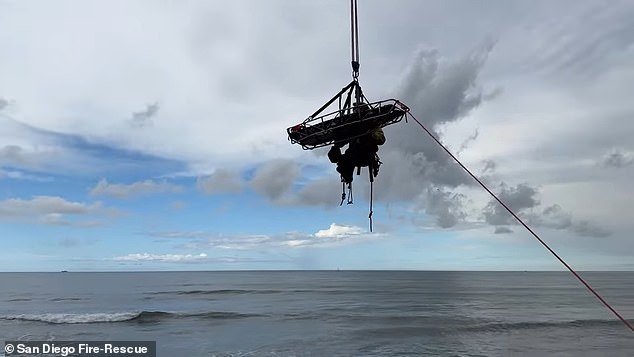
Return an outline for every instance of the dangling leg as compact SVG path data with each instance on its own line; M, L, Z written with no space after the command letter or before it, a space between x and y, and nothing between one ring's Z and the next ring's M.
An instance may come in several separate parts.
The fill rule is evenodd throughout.
M341 207L343 203L346 198L345 187L345 182L342 181L342 192L340 205Z
M342 158L342 154L339 146L333 145L329 151L328 153L328 157L332 164L333 163L338 163L341 159Z
M354 168L352 160L348 152L346 152L341 158L338 162L337 170L341 175L343 181L347 184L351 184L353 180L353 176Z

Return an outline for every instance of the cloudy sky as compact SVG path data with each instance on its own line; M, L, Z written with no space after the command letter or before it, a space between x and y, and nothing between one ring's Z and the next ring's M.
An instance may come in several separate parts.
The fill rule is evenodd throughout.
M323 150L305 151L287 140L285 129L302 121L350 81L349 4L345 0L311 1L12 1L0 0L0 271L79 270L340 269L537 270L561 268L558 262L496 203L411 120L386 128L387 141L379 153L384 164L375 183L374 232L368 232L368 173L354 177L354 205L339 207L341 187L338 175ZM397 97L463 161L562 256L578 269L634 269L633 210L634 192L634 3L630 1L362 1L359 6L361 85L370 101Z

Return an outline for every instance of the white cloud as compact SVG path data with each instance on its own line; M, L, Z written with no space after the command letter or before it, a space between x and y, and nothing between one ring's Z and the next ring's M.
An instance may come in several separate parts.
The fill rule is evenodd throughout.
M174 193L183 191L183 187L181 186L165 182L156 182L152 180L148 180L136 182L129 184L116 184L110 183L105 179L101 179L97 184L97 185L90 190L90 194L94 196L108 196L120 198L126 198L137 195L143 195L159 193Z
M269 157L277 155L287 144L284 131L277 128L290 124L297 113L306 111L303 103L271 104L286 102L285 81L300 82L297 74L306 67L279 53L289 51L284 46L273 51L263 43L274 37L296 35L296 29L288 28L281 34L271 23L288 26L286 6L252 3L246 4L226 4L199 2L194 6L176 6L165 3L146 2L112 5L71 1L65 6L20 4L19 8L5 7L0 18L0 43L15 56L0 59L0 92L10 94L21 109L15 113L19 119L38 128L76 134L123 148L193 163L223 161L257 162L262 155L244 155L255 151ZM308 38L293 45L293 53L300 48L313 48ZM130 130L130 125L143 126L145 130ZM112 19L117 19L117 28L112 30ZM73 7L72 14L65 10L66 6ZM285 75L278 71L286 65Z
M347 238L353 236L357 236L365 232L359 227L347 225L343 225L332 223L329 228L324 230L320 230L315 233L315 237L320 238L327 238L342 239Z
M54 179L51 177L35 175L26 173L21 171L11 170L6 171L0 170L0 178L6 177L6 178L18 180L24 180L40 182L50 182Z
M200 262L204 262L208 260L207 254L201 253L197 255L187 254L160 254L138 253L133 253L126 255L112 258L112 260L118 261L135 262L156 262L179 263Z
M376 233L368 233L359 227L332 223L328 229L320 230L313 234L293 231L274 235L253 234L249 235L225 235L200 231L187 231L157 232L147 233L151 236L162 239L176 239L184 241L180 246L187 249L199 249L212 248L232 250L244 250L286 247L290 248L311 247L330 247L349 242L359 242L365 239L373 239L379 237L384 237L384 234Z
M198 237L182 245L185 248L192 249L209 248L213 248L233 250L246 250L275 245L273 237L266 235L239 235L231 236L207 233L202 234L198 233L193 234ZM179 236L183 237L188 235L188 232L180 232ZM174 236L174 232L172 232L172 236Z

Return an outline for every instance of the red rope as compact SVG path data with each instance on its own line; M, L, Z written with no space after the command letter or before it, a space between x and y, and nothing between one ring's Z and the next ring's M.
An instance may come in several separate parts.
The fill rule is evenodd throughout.
M597 298L634 333L634 326L617 312L598 292L594 289L569 265L552 249L519 217L502 201L482 182L449 151L427 128L410 113L408 113L413 120L440 146L476 181L499 203L525 228L553 255Z

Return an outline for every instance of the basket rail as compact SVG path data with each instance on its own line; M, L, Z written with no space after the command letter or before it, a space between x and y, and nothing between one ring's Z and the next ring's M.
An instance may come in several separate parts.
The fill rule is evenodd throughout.
M387 126L401 121L404 116L409 112L409 108L395 98L375 102L338 110L316 117L309 117L301 123L287 129L289 140L294 144L300 144L304 150L308 150L334 144L344 145L351 140L369 133L373 130Z

